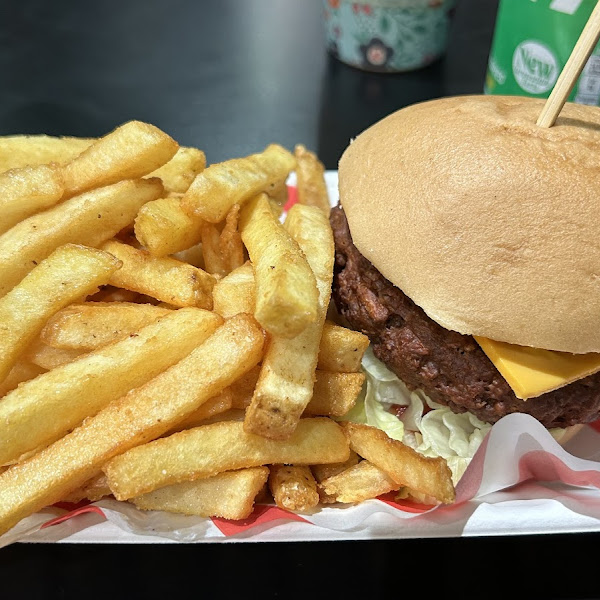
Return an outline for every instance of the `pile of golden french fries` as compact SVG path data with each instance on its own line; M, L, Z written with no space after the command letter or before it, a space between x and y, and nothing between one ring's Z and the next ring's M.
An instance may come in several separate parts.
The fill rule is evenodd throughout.
M320 504L358 502L394 490L416 494L436 502L453 502L455 492L444 460L425 458L375 428L337 421L353 407L365 380L359 368L368 338L327 319L333 273L334 247L323 167L315 155L299 145L293 153L274 143L258 154L207 166L202 150L182 147L153 125L132 121L97 140L24 135L0 139L0 534L40 509L60 501L96 500L109 495L143 509L236 519L248 517L258 497L292 511L307 511ZM286 179L296 171L299 201L282 220L282 206L287 197Z

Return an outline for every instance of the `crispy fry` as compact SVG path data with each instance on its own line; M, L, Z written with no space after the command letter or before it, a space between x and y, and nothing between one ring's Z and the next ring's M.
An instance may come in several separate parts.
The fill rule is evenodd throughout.
M315 383L311 400L305 408L304 415L319 415L341 417L348 413L353 407L360 393L366 377L363 373L333 373L317 370Z
M323 211L328 217L331 209L330 202L324 176L324 167L315 154L307 150L305 146L298 144L295 148L294 153L297 163L296 169L298 202L305 205L315 206Z
M204 402L216 394L259 360L262 353L263 333L252 317L239 315L214 331L220 319L213 317L209 328L196 327L195 348L190 354L145 384L113 402L67 435L27 460L12 467L0 477L0 535L24 517L47 505L57 501L87 481L108 459L133 447L158 437ZM179 312L202 312L197 309L185 309ZM176 325L171 316L162 319Z
M220 236L220 249L224 256L225 274L226 274L242 266L245 261L245 251L239 230L238 231L239 223L240 206L236 203L228 212L226 217L225 224Z
M102 245L102 249L114 255L122 261L122 267L111 277L110 284L148 295L177 307L195 306L212 310L212 290L215 280L210 274L190 265L169 257L155 257L144 251L139 250L115 240L109 240Z
M242 422L244 418L245 411L237 409L232 408L224 412L217 414L211 416L202 421L198 426L203 426L208 425L213 423L224 422L228 422L233 421Z
M317 368L327 371L342 373L351 373L359 371L362 358L369 344L369 338L361 333L335 324L330 321L326 321L323 330L320 347Z
M15 364L5 379L0 384L0 399L9 392L17 388L19 384L34 378L46 371L47 370L25 359L20 359Z
M202 248L202 244L198 243L190 248L178 252L172 255L172 257L183 262L186 262L198 268L205 270L204 260L203 255Z
M185 194L182 203L187 213L196 215L211 223L220 223L234 204L242 205L261 192L265 192L274 184L286 178L289 173L295 166L295 160L292 154L284 148L276 144L271 144L261 153L210 165L207 169L197 176Z
M203 256L203 261L207 272L222 277L227 274L226 268L224 262L224 258L221 253L220 248L220 235L217 226L211 223L204 222L202 226L202 235L201 240Z
M314 465L311 468L313 474L317 482L319 483L342 472L358 463L360 459L358 455L351 449L349 459L341 463L330 464Z
M96 141L79 155L63 166L62 171L66 197L74 196L90 189L110 185L122 180L139 178L150 173L168 162L177 152L178 144L170 137L155 126L137 121L131 121L120 126L110 133Z
M287 230L299 245L316 279L319 294L316 318L294 337L290 339L273 334L263 361L260 375L252 402L246 413L245 431L273 439L285 439L290 436L313 395L313 387L320 343L327 310L330 300L334 258L334 244L332 231L327 216L314 207L295 205L289 212L285 224Z
M276 219L271 212L267 196L263 194L254 198L243 208L240 223L241 234L253 264L256 284L256 301L255 316L264 328L274 335L291 338L303 331L307 325L317 320L319 295L314 275L298 244Z
M337 424L328 418L302 419L292 437L285 441L273 441L243 431L243 423L230 421L216 423L181 432L132 449L108 462L103 469L107 475L110 487L117 499L128 499L168 485L186 480L205 478L224 471L268 464L312 464L345 461L349 455L348 443Z
M251 263L248 261L232 271L222 279L218 281L213 289L213 307L216 312L226 319L239 313L248 313L253 314L255 310L255 294L254 271Z
M196 410L172 428L168 433L169 434L184 430L193 428L203 424L209 419L222 414L228 411L232 408L232 393L230 388L226 388L218 394L205 402Z
M235 204L227 214L225 225L220 233L216 226L210 223L204 223L202 227L202 246L204 263L207 272L223 277L235 269L243 265L245 260L243 243L238 228L239 205Z
M217 315L200 309L189 308L176 311L143 328L135 335L83 356L72 362L47 372L9 392L0 403L0 423L6 426L0 441L0 464L8 464L35 448L52 443L86 418L97 413L109 403L129 390L145 383L185 356L197 345L203 334L207 336L222 320Z
M311 472L310 467L303 465L274 465L270 467L269 487L277 506L286 510L303 512L315 507L319 501L319 496L316 482Z
M0 136L0 173L12 169L56 163L61 166L70 162L98 140L92 138L58 137L42 135L30 136ZM162 166L150 173L148 177L160 177L167 192L180 193L185 192L197 174L205 168L206 160L204 153L199 149L187 147L179 147L174 156Z
M382 431L373 427L346 422L342 425L353 450L387 474L399 487L406 486L417 491L435 498L443 503L452 503L455 498L455 492L449 467L444 459L425 457L400 441L392 440Z
M98 292L88 297L85 301L94 302L101 302L108 303L117 302L138 303L143 302L144 295L138 293L108 285L102 287Z
M55 348L44 343L37 337L24 352L23 358L40 368L48 371L72 362L86 353L83 350Z
M120 262L108 253L88 247L69 244L60 247L38 265L15 287L0 299L0 383L5 378L27 346L40 332L48 319L59 310L80 297L88 294L101 285L107 283L110 277L120 267Z
M278 217L288 199L288 190L286 177L275 182L266 189L266 192L269 197L269 199L273 201L272 208L274 204L278 209L274 212Z
M101 471L80 487L74 490L61 499L65 502L77 503L86 500L94 502L112 494L107 482L105 474Z
M364 460L341 472L322 481L319 487L322 491L321 500L327 502L356 503L380 496L385 493L398 489L399 485L383 471L368 461Z
M407 500L421 504L426 505L430 505L434 506L438 504L437 499L433 497L411 489L407 487L401 487L398 492L395 496L395 500L398 502L405 500Z
M189 215L183 210L180 198L168 197L155 200L144 205L140 210L135 220L135 234L138 240L152 255L160 257L170 255L192 247L201 242L203 219L193 215Z
M354 405L363 385L365 378L364 373L331 373L317 370L313 392L311 399L303 412L303 416L326 416L341 417L348 413ZM239 409L245 409L250 405L260 373L260 366L250 371L242 378L234 383L230 388L232 395L232 407Z
M281 220L281 218L283 214L283 207L276 202L276 201L271 198L269 198L269 204L271 211L273 215L277 220Z
M65 137L58 137L43 135L18 135L14 136L0 136L0 173L11 169L42 165L52 163L64 164L72 160L93 143L95 139L87 138Z
M54 205L61 199L64 190L60 170L50 165L40 165L11 170L0 175L0 213L2 217L0 221L0 235L24 219Z
M40 339L45 343L56 348L86 351L94 350L110 343L124 338L161 317L171 313L169 309L151 305L121 302L87 302L68 306L57 313L47 321L40 334Z
M252 512L257 494L261 491L269 475L269 469L265 467L256 467L221 473L209 478L180 483L165 487L135 498L130 501L143 510L160 510L204 517L216 517L239 520L249 517Z
M140 206L146 202L159 196L162 192L162 185L156 178L147 180L124 181L77 196L43 212L25 219L0 236L0 297L3 296L40 262L51 254L57 247L69 243L81 244L96 247L119 232L125 225L133 220Z
M230 386L229 390L232 395L232 408L244 410L249 406L260 373L260 366L256 366L247 373L241 378L237 380Z
M166 191L176 193L184 193L189 188L195 177L205 169L206 165L206 158L204 152L196 148L186 147L179 147L174 156L162 166L149 175L161 178Z

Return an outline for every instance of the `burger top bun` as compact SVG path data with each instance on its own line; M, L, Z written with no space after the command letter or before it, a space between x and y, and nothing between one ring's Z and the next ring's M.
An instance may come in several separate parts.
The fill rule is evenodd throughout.
M545 101L520 97L468 96L441 99L414 105L392 114L360 134L346 150L339 163L340 197L356 247L380 272L425 311L429 317L447 329L521 345L575 353L600 352L600 108L566 104L553 128L540 128L535 123Z

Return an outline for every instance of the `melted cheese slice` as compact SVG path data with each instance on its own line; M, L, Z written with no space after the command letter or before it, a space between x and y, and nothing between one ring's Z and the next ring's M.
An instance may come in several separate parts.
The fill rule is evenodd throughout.
M533 398L566 385L596 372L600 371L600 353L577 354L532 348L500 342L481 337L474 337L482 349L508 383L518 398L523 399Z

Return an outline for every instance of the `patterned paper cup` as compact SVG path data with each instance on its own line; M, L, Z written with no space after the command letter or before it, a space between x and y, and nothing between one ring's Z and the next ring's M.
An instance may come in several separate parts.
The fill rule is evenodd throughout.
M455 0L364 0L360 3L347 0L323 0L327 46L330 53L343 62L365 70L381 72L399 72L419 69L431 63L444 54L447 43L449 25Z

